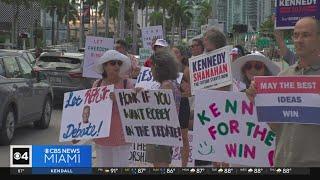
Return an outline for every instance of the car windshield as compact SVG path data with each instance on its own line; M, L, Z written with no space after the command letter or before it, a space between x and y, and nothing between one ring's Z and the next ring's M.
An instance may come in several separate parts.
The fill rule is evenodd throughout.
M59 69L63 70L64 69L68 70L80 68L81 66L81 62L82 60L78 58L65 57L51 56L41 56L39 59L39 61L37 63L38 66L42 68L55 69Z

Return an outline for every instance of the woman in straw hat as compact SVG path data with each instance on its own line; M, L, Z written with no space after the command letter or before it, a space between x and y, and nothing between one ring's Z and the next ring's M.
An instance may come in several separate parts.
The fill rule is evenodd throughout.
M110 93L110 97L113 101L110 131L109 137L105 138L98 138L94 139L96 151L96 167L129 167L129 162L128 157L131 144L125 142L124 134L122 128L118 107L115 98L114 93ZM129 58L115 50L108 50L100 57L95 65L95 71L102 75L102 79L98 80L94 82L93 87L105 86L114 84L114 89L130 89L134 87L130 80L121 78L123 73L127 72L131 65ZM73 143L79 142L75 140Z
M234 78L246 84L246 88L249 88L251 82L255 76L266 76L277 75L280 71L280 67L273 62L262 54L258 52L254 52L256 53L249 54L245 56L242 56L232 63L232 73Z

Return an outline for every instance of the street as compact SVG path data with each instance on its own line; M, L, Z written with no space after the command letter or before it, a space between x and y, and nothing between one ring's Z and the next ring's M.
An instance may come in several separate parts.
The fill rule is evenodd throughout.
M14 138L11 144L12 145L33 145L46 144L51 145L64 144L68 144L66 143L59 143L59 135L60 127L62 112L61 107L55 107L52 113L50 125L48 129L41 130L33 128L32 124L16 129L14 136ZM10 163L9 159L10 155L9 153L10 149L10 146L0 146L0 167L9 167Z

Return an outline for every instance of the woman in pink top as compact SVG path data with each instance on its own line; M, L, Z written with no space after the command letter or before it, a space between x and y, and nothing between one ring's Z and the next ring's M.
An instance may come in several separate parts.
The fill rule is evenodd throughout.
M110 93L110 97L113 101L111 123L110 132L109 137L105 138L100 138L94 139L96 150L96 167L128 167L129 163L128 157L131 144L125 142L124 135L121 124L119 111L117 105L114 93ZM131 66L129 58L115 50L108 50L101 56L96 65L96 72L102 75L102 79L98 80L94 82L93 87L105 86L113 84L115 89L129 89L133 88L133 84L131 83L129 79L125 79L121 78L123 73L125 73Z

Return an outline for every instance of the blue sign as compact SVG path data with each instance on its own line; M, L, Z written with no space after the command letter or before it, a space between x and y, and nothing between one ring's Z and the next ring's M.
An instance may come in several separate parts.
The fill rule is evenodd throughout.
M314 0L303 0L305 1L297 0L276 0L276 20L275 27L278 29L293 29L293 26L294 28L296 22L303 17L310 16L317 18L315 19L320 19L320 1Z
M92 155L91 146L89 145L83 145L79 146L71 145L33 145L32 148L32 168L39 167L45 168L50 167L56 167L63 168L67 167L72 168L86 168L84 167L91 168L92 166Z

